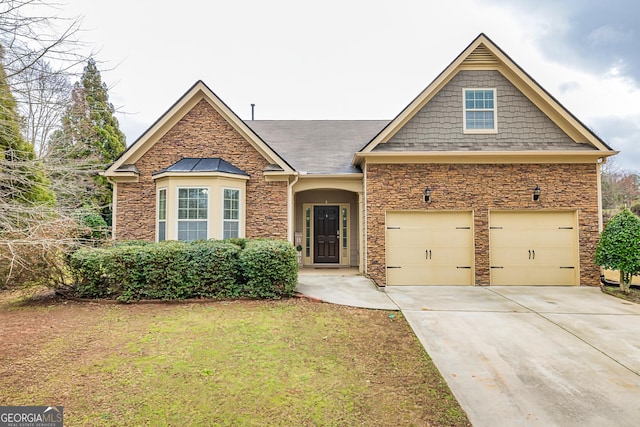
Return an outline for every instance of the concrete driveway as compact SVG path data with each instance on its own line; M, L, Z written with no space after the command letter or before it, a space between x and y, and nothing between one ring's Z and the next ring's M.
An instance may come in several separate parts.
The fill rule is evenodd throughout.
M464 409L475 427L490 426L640 426L640 306L602 294L599 288L577 287L430 287L386 287L386 293L400 308Z

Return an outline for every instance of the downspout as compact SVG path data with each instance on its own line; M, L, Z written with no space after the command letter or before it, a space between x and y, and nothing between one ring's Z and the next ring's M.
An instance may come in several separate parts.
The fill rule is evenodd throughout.
M368 271L367 264L368 257L367 222L367 164L366 162L362 165L363 175L363 192L359 196L359 204L361 219L361 231L360 235L361 239L360 244L360 273L364 273L366 275Z
M597 196L598 210L599 226L598 228L599 232L603 232L603 212L602 189L602 166L606 163L606 159L602 158L596 162L597 168Z
M294 214L295 206L293 202L293 186L298 182L299 178L298 172L295 172L294 179L291 183L288 184L287 204L288 220L288 236L287 234L288 241L294 244L294 227L295 229L294 220Z
M598 222L599 220L598 229L599 233L602 233L603 229L603 212L602 189L602 167L606 162L606 158L601 158L596 161L597 177L597 193L598 215ZM600 271L600 277L601 285L604 286L612 285L613 283L606 280L604 274L604 270L601 266Z

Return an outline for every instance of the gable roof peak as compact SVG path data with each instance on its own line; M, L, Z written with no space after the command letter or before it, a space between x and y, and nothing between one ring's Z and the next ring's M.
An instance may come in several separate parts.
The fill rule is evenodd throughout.
M359 153L369 153L379 145L388 141L443 88L446 84L462 70L496 70L520 90L541 110L550 112L552 120L572 138L577 143L588 143L600 151L610 155L615 153L611 148L544 89L484 33L480 33L426 88L380 132L359 151ZM354 158L354 164L358 163L357 154Z
M290 164L266 143L201 80L197 80L190 88L117 159L107 169L104 173L105 176L118 176L119 168L125 164L134 164L141 157L171 128L199 102L203 100L207 102L247 141L271 164L276 164L284 171L290 173L294 171Z

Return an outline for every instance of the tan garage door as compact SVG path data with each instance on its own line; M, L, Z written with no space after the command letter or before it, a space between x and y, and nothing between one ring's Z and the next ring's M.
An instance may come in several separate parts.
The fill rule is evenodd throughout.
M386 261L388 285L471 285L473 281L473 217L471 212L388 212L386 219Z
M579 285L578 241L576 212L572 211L553 212L540 211L536 212L490 212L490 249L491 285Z

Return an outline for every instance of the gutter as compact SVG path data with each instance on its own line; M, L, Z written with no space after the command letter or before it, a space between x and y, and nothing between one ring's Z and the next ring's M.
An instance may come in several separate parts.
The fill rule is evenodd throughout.
M368 162L377 163L406 163L408 158L410 163L463 163L478 164L511 163L517 162L522 163L590 163L594 162L601 163L601 159L618 154L618 151L605 152L593 150L565 150L549 150L545 151L539 150L527 150L525 151L406 151L380 151L364 153L360 152L354 154L353 164L357 166L366 158Z

